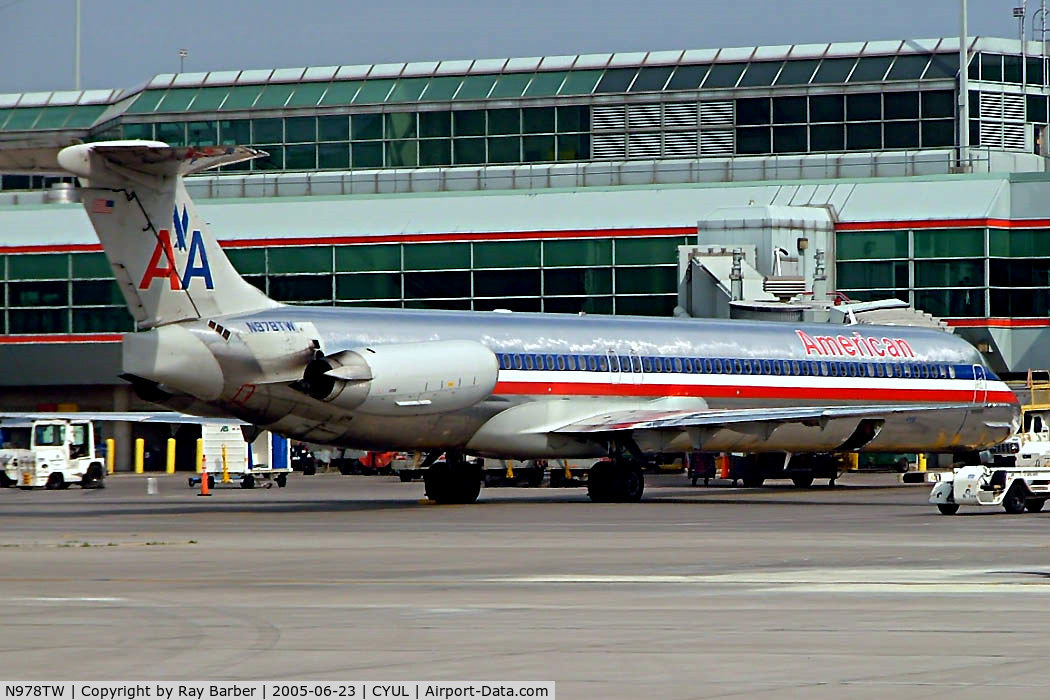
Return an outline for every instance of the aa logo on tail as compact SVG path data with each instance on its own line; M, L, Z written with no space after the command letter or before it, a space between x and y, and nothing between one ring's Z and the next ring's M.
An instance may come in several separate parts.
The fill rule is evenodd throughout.
M212 290L214 286L201 231L197 229L188 232L189 218L185 204L180 217L177 205L173 213L173 227L175 234L175 244L173 248L170 229L160 229L157 234L157 242L151 258L139 285L139 289L149 289L155 279L167 279L171 290L181 290L188 289L193 278L198 277L203 279L207 289ZM185 268L180 277L177 267L175 249L184 254L187 249L187 236L189 240L189 249L186 255Z

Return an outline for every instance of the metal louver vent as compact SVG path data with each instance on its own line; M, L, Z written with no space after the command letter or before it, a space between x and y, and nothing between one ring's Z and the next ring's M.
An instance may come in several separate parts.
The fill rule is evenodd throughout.
M675 103L664 105L664 129L687 128L696 128L698 121L698 103Z
M1003 144L1003 124L1000 122L988 122L982 120L980 124L980 142L982 147L998 148L1002 148Z
M592 153L594 159L624 159L626 156L626 139L624 134L620 133L608 133L604 134L594 134L592 138Z
M1002 105L1003 119L1006 121L1015 121L1024 122L1026 117L1026 104L1024 95L1002 94Z
M700 123L702 126L707 125L733 125L734 121L734 108L733 101L717 101L701 102L700 107Z
M698 143L697 132L693 131L689 132L679 132L665 133L664 138L664 156L671 158L679 158L683 157L694 158L698 155Z
M1003 95L1000 93L981 93L980 100L980 115L982 119L987 119L1002 120L1003 114Z
M632 133L629 138L628 147L628 158L658 158L661 154L661 133Z
M628 110L628 127L631 129L660 129L660 104L652 104L650 105L631 105Z
M734 150L734 133L732 129L723 129L721 130L705 130L700 132L700 156L732 155Z
M626 125L626 109L624 105L614 106L597 106L592 109L592 127L596 130L624 129Z
M1003 125L1003 147L1008 150L1022 151L1026 150L1025 137L1025 124L1020 124L1007 123Z

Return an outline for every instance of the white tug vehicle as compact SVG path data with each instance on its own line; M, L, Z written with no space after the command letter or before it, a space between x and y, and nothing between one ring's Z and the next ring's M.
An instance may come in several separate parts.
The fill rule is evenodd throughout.
M941 474L930 495L929 502L935 504L943 515L955 514L961 505L986 506L1002 506L1007 513L1040 512L1050 497L1050 374L1042 381L1035 381L1031 369L1028 374L1027 387L1031 395L1030 402L1021 406L1021 429L1007 440L991 449L992 465L965 466Z
M84 488L102 488L105 472L104 457L97 454L94 425L90 420L45 419L4 421L0 426L0 486L6 487L64 489L75 483Z

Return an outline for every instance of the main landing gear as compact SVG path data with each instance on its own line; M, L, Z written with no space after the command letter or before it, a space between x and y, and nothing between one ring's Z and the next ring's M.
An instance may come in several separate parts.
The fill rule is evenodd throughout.
M426 469L424 476L425 492L428 498L440 504L468 504L476 502L480 492L482 475L480 466L467 461L462 454L449 452L446 456L446 461L442 463L436 462L438 454L434 454L432 459L428 454L427 461L433 461Z
M641 462L623 454L613 459L600 461L594 464L589 471L587 485L589 498L594 502L606 503L613 502L639 502L644 492L644 476Z

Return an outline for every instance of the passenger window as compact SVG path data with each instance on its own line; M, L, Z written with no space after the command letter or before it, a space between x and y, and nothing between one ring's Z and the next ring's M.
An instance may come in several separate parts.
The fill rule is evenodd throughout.
M618 356L615 358L619 365L621 372L628 373L632 373L632 363L628 357L622 357Z
M648 372L652 371L652 357L644 357L642 360L643 371Z
M850 377L857 377L857 369L855 363L848 363L847 368L848 366L848 373Z
M618 356L614 355L609 355L608 359L610 371L615 372L620 372L619 360Z
M956 378L955 368L952 364L948 368L949 378L954 379Z
M676 357L673 359L674 367L674 371L677 373L681 373L683 370L682 358Z
M790 368L789 373L794 376L799 376L801 372L800 371L800 363L797 361L790 361L790 363L786 363Z
M712 362L712 366L715 374L720 374L723 372L723 364L721 359L716 359Z
M544 357L545 363L545 368L548 370L554 370L556 366L554 356L549 354Z
M524 355L524 360L525 370L532 370L534 367L534 356L530 355Z
M773 361L772 365L773 373L778 376L782 374L783 370L788 368L788 363L784 362L782 367L781 361Z
M559 370L566 370L566 364L565 357L559 354L556 358L556 368Z
M713 364L709 358L705 358L703 361L703 372L708 374L712 373L713 369Z
M521 354L515 354L513 357L513 361L514 369L519 370L523 368L523 362Z
M587 366L590 371L598 371L598 365L597 358L592 355L587 357Z
M830 374L829 367L829 363L823 361L819 363L820 369L820 376L829 376Z
M772 368L770 360L762 360L762 370L765 375L769 375L772 374Z
M638 373L642 372L641 359L639 356L635 355L631 357L631 364L634 372Z
M740 360L733 360L732 368L734 374L743 374L742 366Z
M694 362L694 358L683 358L683 367L685 372L691 374L695 372L698 362Z
M570 371L574 371L577 369L576 356L572 355L568 355L566 359L567 369Z
M599 356L598 361L598 365L599 371L605 372L609 370L609 362L607 356Z

